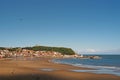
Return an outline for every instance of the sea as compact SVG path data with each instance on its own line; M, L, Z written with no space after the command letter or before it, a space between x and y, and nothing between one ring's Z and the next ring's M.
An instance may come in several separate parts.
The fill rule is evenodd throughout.
M118 76L120 76L120 55L96 55L102 57L101 59L87 59L73 58L68 58L58 59L54 59L53 62L58 63L66 64L80 67L91 68L90 70L72 70L70 71L79 72L86 72L100 74L110 74Z

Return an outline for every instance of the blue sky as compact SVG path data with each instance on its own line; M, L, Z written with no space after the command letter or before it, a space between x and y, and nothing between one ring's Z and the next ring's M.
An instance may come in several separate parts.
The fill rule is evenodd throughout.
M0 46L7 47L12 47L21 46L19 47L26 46L41 45L50 46L56 46L69 47L79 52L104 52L108 51L120 52L120 1L118 0L0 0Z

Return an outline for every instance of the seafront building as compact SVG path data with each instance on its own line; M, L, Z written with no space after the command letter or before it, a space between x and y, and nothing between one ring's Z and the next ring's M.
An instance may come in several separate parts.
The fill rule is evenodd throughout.
M10 51L6 49L4 50L0 50L0 58L7 58L20 57L44 57L57 58L74 58L87 59L101 59L101 57L97 56L85 56L76 54L74 55L64 55L61 53L53 51L36 51L25 49L19 49L15 51Z
M14 51L4 50L0 50L0 58L4 58L15 57L20 57L18 56L27 57L32 57L30 56L35 57L63 57L63 55L61 53L53 51L36 51L24 49L20 49L22 50Z

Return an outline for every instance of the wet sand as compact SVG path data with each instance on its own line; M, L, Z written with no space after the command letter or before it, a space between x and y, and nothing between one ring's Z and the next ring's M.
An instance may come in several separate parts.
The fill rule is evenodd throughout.
M37 60L0 60L0 80L91 80L89 79L94 80L120 80L120 76L111 75L107 74L97 74L82 72L73 72L69 70L72 70L77 69L82 70L86 70L87 68L74 67L74 66L67 65L54 63L50 62L51 59L45 58L40 58Z

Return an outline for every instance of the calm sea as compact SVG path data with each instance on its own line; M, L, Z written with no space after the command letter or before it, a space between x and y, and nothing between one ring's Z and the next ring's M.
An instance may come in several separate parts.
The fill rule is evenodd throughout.
M71 58L62 59L58 59L52 60L57 63L67 64L75 66L85 67L88 68L92 68L96 70L73 70L71 71L80 72L87 72L101 74L111 74L115 75L120 76L120 55L98 55L102 57L102 59L85 59Z

